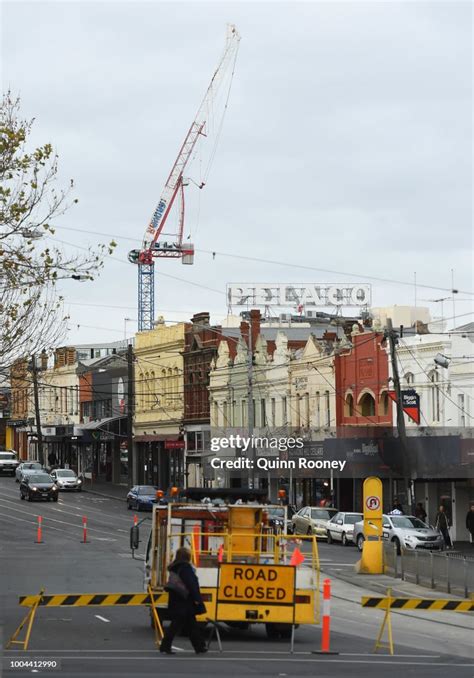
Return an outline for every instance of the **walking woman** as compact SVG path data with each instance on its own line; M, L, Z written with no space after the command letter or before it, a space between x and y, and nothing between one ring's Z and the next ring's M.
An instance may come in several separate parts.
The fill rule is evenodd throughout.
M441 505L437 514L436 519L435 526L441 533L444 539L445 545L447 549L452 548L452 544L449 532L449 521L448 516L445 511L445 506Z
M208 651L201 635L196 620L196 615L203 614L206 610L201 594L198 580L191 562L191 552L187 547L182 547L177 550L175 559L168 568L170 574L168 583L165 587L169 595L168 610L171 622L165 632L160 647L160 652L168 654L176 654L172 649L173 638L183 630L188 636L197 655Z

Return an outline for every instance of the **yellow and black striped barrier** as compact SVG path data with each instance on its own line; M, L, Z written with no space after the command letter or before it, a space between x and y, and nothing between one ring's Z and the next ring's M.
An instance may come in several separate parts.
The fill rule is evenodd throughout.
M155 632L156 643L158 644L163 636L163 631L157 610L157 605L164 605L164 593L155 594L148 586L148 593L105 593L83 594L64 594L44 595L42 589L39 594L19 597L20 606L29 607L29 611L7 643L6 648L8 649L13 645L20 645L25 651L28 646L34 618L39 607L66 607L71 608L95 606L150 606ZM19 641L18 636L25 627L25 638Z
M362 606L369 608L387 609L388 601L390 601L390 609L395 610L451 611L464 612L474 612L474 600L433 599L417 598L379 597L362 597L361 602Z
M391 589L387 589L387 596L381 597L365 596L361 598L361 605L365 608L380 609L385 611L385 613L379 633L375 643L374 652L381 648L387 648L392 656L394 652L393 638L391 620L391 610L443 611L466 612L474 612L474 600L467 600L420 598L393 597L391 594ZM382 638L385 627L387 625L388 644L382 643Z
M40 606L53 607L60 607L64 606L69 607L104 606L138 606L151 605L151 598L149 593L123 593L119 594L105 593L100 594L65 594L20 596L19 600L20 606L31 607L36 604Z

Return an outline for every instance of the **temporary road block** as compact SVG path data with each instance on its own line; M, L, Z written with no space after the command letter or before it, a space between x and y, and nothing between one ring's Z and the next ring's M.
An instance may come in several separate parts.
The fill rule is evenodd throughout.
M330 617L331 583L331 579L325 579L323 582L323 595L322 618L322 626L321 647L320 651L312 652L315 654L339 654L336 652L330 652Z
M366 596L361 598L361 605L366 608L380 609L385 610L385 614L374 648L374 652L381 648L389 649L390 654L394 655L394 650L391 620L391 610L398 610L445 611L462 612L474 612L474 600L463 600L423 598L405 598L393 597L389 588L385 597L378 597ZM388 639L388 646L382 642L382 638L385 627L387 625Z
M35 542L39 544L43 543L42 536L42 516L38 516L37 529L37 538Z
M82 519L83 525L83 538L82 543L88 543L87 536L87 517L85 516L84 515Z

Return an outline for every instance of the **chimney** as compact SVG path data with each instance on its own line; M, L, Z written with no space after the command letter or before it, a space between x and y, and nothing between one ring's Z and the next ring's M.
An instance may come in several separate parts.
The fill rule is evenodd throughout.
M241 321L240 326L240 332L241 336L247 345L248 345L249 330L249 325L250 324L245 321Z
M252 335L252 346L255 350L257 339L260 333L260 325L261 317L260 310L256 309L252 309L250 312L250 323Z
M67 365L71 365L75 364L76 360L76 349L73 347L67 347L66 352L66 363Z
M64 348L58 348L55 353L55 368L59 368L65 365L66 361L66 349Z
M40 369L43 370L47 370L48 368L48 356L45 350L43 349L40 356Z
M201 312L193 315L191 322L196 326L209 326L210 322L210 316L209 312Z

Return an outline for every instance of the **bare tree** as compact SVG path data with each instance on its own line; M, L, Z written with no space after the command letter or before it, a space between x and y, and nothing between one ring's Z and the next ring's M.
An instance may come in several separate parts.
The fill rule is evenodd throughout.
M50 143L28 150L28 141L33 122L22 119L20 115L20 100L7 92L3 97L0 110L0 366L10 365L18 356L55 346L64 336L66 329L62 300L56 289L56 281L66 278L92 281L102 266L104 256L112 253L116 244L100 245L81 254L68 252L47 245L47 240L54 232L52 221L62 215L78 199L72 198L73 181L67 188L57 188L58 158Z

